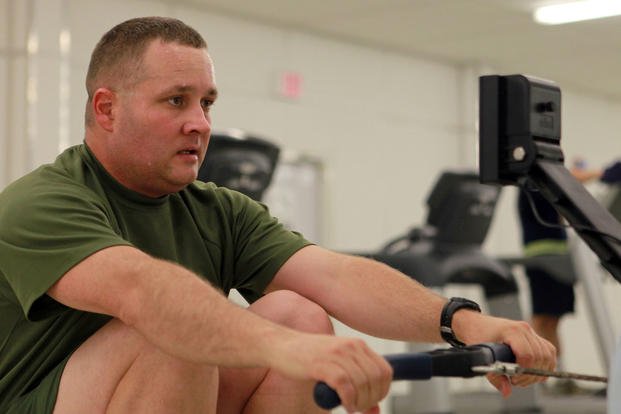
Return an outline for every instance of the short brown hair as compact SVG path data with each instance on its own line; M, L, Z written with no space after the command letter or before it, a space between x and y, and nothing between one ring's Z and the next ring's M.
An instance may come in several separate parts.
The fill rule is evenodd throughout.
M86 87L89 104L97 87L97 83L103 76L121 80L133 79L132 75L138 72L145 50L151 41L159 39L167 43L176 43L197 48L208 48L204 38L194 29L178 19L163 17L139 17L122 22L105 33L97 44L92 53L86 78ZM86 118L88 123L89 112L87 108Z

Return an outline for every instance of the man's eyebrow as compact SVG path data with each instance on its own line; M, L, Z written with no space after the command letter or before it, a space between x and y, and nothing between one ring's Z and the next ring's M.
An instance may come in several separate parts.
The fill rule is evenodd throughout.
M166 89L163 93L165 94L176 93L184 93L193 92L197 89L193 86L181 85L176 85ZM207 96L213 99L217 98L218 94L218 90L214 87L207 90L206 96Z
M215 100L218 96L218 91L215 87L208 90L207 96Z

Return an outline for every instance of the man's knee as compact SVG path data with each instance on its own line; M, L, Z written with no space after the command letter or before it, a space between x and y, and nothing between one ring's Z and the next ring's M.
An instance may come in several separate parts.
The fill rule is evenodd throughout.
M292 291L286 290L279 290L268 294L250 306L250 310L268 319L286 326L306 332L330 334L334 333L333 325L327 312L318 304Z

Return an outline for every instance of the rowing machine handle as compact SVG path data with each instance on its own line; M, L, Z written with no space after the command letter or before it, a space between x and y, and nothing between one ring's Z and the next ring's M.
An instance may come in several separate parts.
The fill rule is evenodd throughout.
M402 354L386 355L385 358L393 368L393 380L400 380L404 379L417 380L430 379L432 375L432 359L430 355L425 353L412 353L408 354ZM340 405L341 401L336 391L323 382L318 382L315 387L314 392L314 399L318 406L325 409L332 409Z
M488 343L460 348L445 349L428 352L386 355L385 358L393 368L393 380L425 380L437 376L455 376L470 377L480 375L472 372L470 368L476 365L488 365L498 361L513 362L515 358L509 346L504 344ZM314 400L319 407L328 410L338 407L341 401L336 391L324 382L318 382L314 389ZM447 372L447 362L451 368L452 372Z

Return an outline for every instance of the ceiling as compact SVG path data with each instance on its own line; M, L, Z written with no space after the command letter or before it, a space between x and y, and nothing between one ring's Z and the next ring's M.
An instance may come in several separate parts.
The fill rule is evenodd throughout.
M182 0L212 11L278 26L286 27L365 45L459 65L473 65L492 69L502 74L523 73L555 81L562 88L570 88L575 91L621 100L621 17L617 17L553 26L537 25L530 17L534 6L559 2L540 0Z

